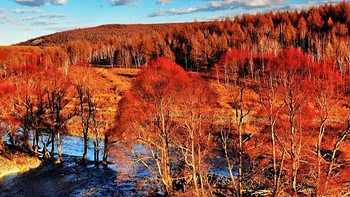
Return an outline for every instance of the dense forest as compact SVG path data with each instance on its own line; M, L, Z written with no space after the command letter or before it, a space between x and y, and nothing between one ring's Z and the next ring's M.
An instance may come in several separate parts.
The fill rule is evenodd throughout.
M141 185L148 185L150 195L181 196L349 196L350 148L350 107L349 103L350 51L350 3L343 2L311 8L301 11L289 11L251 15L245 14L232 20L228 18L221 21L150 25L110 25L64 32L38 38L13 46L0 48L1 81L0 86L0 109L1 125L0 152L5 155L8 148L15 147L45 160L51 160L58 153L57 162L62 163L61 134L78 134L84 138L84 149L80 163L86 163L87 143L93 140L95 148L95 165L101 164L99 156L101 140L104 140L103 164L107 165L109 150L112 146L121 149L116 156L125 158L122 167L139 165L148 170ZM127 87L107 78L107 74L103 74L100 80L96 80L104 68L93 68L93 64L108 64L115 68L105 69L106 72L115 72L117 68L128 72L119 74ZM78 131L73 133L70 126L74 124ZM224 169L224 175L217 172L218 168ZM132 178L132 173L119 176ZM37 147L40 140L44 147Z
M62 58L70 64L75 64L79 62L97 62L105 60L113 65L125 67L138 67L158 56L162 56L177 63L187 69L200 70L211 68L229 48L244 49L258 54L271 53L276 54L279 49L289 47L299 47L315 61L319 61L324 57L333 57L342 71L349 60L349 23L350 3L343 2L338 4L330 4L318 7L313 7L308 10L261 13L255 15L245 14L232 20L228 18L220 21L171 24L143 25L108 25L92 28L74 30L41 37L18 44L22 46L56 46L55 50L50 52L54 54L68 54ZM49 54L46 50L43 54Z

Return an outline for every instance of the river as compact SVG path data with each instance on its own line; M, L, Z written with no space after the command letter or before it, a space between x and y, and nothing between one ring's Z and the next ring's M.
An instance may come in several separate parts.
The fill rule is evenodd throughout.
M120 157L116 148L112 148L109 160L116 164L105 167L101 165L97 167L92 163L85 166L80 165L79 162L82 157L84 140L82 138L64 135L62 137L62 150L64 163L60 164L53 162L42 163L41 166L26 173L9 176L0 181L0 197L41 197L50 196L50 197L73 196L144 196L151 193L156 194L159 189L154 184L142 182L143 178L148 176L151 173L141 165L134 165L133 168L124 167L117 163L127 163L125 157ZM219 157L214 159L216 162L212 163L212 167L211 174L228 176L228 172L225 167L224 161ZM92 141L88 142L88 152L87 159L92 162L94 151ZM141 146L136 146L136 151L144 151ZM103 142L101 144L100 159L102 155ZM39 143L39 148L43 145Z
M30 171L26 173L9 176L4 178L0 183L0 197L26 197L31 196L35 197L48 196L52 197L69 196L142 196L142 190L136 189L137 185L136 179L123 180L116 181L118 177L117 162L115 158L109 158L117 164L106 167L101 166L95 167L92 163L85 166L79 165L78 162L82 155L83 151L83 139L78 137L66 136L62 136L62 150L64 163L58 164L51 162L44 163L38 168ZM93 161L93 146L91 141L88 147L88 160ZM102 159L102 149L100 157Z

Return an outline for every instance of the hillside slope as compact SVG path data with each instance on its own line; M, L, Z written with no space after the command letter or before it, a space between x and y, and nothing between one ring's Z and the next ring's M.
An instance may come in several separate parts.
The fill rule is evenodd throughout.
M170 28L176 25L176 23L170 23L166 24L132 24L128 25L118 24L110 24L87 28L82 28L66 31L56 33L31 39L27 41L15 44L21 46L52 46L60 44L64 44L71 41L76 41L78 40L83 41L87 41L93 44L103 42L109 37L117 37L125 39L131 38L136 38L142 34L145 35L153 35L157 33L161 33Z
M106 121L113 122L118 107L118 103L124 92L130 89L131 83L133 78L138 74L139 70L131 69L122 69L116 68L110 69L96 68L92 67L88 68L79 66L73 66L69 68L69 72L68 76L72 79L72 85L78 80L84 78L84 76L90 76L88 80L89 85L92 91L93 97L94 102L98 103L98 107L99 111L103 114ZM68 133L72 135L81 135L81 127L80 118L81 117L77 116L69 121L68 128ZM73 102L69 105L72 110L76 107L76 90L73 86L69 91L70 98L73 98Z

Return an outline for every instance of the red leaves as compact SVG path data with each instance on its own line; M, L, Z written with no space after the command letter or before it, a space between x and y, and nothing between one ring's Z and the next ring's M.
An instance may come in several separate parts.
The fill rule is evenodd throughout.
M257 54L251 53L245 50L230 50L220 58L220 60L216 66L215 64L214 71L220 80L225 77L224 75L225 73L226 77L231 75L231 80L235 78L247 76L256 76L257 73L262 74L266 72L276 76L283 75L304 78L308 78L311 74L315 72L317 65L316 63L312 62L310 58L306 54L302 53L300 49L292 48L286 48L288 49L281 50L276 56L272 54Z
M229 63L233 61L237 62L238 64L243 65L247 59L251 57L251 53L249 51L245 50L243 50L231 49L221 57L218 64L222 64L221 65Z
M231 49L221 57L218 63L218 65L222 65L233 66L240 68L241 68L247 64L249 63L249 58L250 58L252 54L249 51L245 50L241 50Z
M185 168L179 169L178 174L173 174L168 165L172 165L184 158L188 162L192 157L191 164L185 164L195 166L200 165L203 171L207 172L206 165L206 160L214 142L210 133L213 132L211 127L213 115L213 112L209 110L211 106L216 101L214 93L202 78L200 74L194 73L187 74L181 67L170 61L163 58L156 58L143 67L143 69L132 84L131 90L124 95L118 106L118 114L116 118L119 125L116 131L113 135L114 138L125 143L127 147L133 144L139 144L153 154L147 154L137 151L134 152L137 161L149 168L147 164L150 161L158 164L154 167L157 171L151 170L154 176L162 181L164 185L169 185L168 182L172 182L173 178L180 176L194 176ZM191 153L185 154L185 150L181 151L184 147L188 147L186 151L191 149ZM178 150L176 154L169 153ZM197 169L198 174L203 172ZM171 186L167 190L173 190Z
M219 61L214 67L214 72L213 74L217 76L218 80L220 79L229 80L236 80L240 75L244 75L248 74L245 71L251 62L250 59L251 61L252 54L249 52L245 50L241 50L231 49L222 56Z
M181 110L206 110L211 103L215 103L215 95L212 90L208 87L206 83L199 74L193 73L187 73L178 65L164 58L156 58L144 66L142 70L133 83L131 90L125 94L119 104L118 114L117 118L122 127L121 132L127 130L143 130L141 129L135 129L142 126L148 133L156 123L161 116L166 115L166 119L170 125L174 118L179 119Z
M1 97L8 94L13 93L17 90L16 89L13 85L1 85L0 88L0 97Z
M267 71L271 73L280 74L284 72L287 72L287 74L296 74L301 76L306 75L312 72L313 66L313 64L310 58L306 55L301 52L300 49L292 48L287 48L287 49L280 51L277 56L272 61L271 60L267 66Z
M6 73L7 73L12 76L24 76L28 78L29 77L32 75L34 75L40 71L36 64L23 64L21 65L13 66L6 69Z
M131 132L139 132L143 130L150 132L151 128L154 127L155 122L159 121L161 114L167 114L167 116L175 109L176 103L178 103L184 90L188 87L189 79L187 73L178 65L164 58L156 58L145 65L140 73L134 81L131 90L125 94L119 104L117 119L121 125L117 132L122 132L126 131Z
M174 101L177 96L177 93L179 93L187 86L188 82L188 77L185 71L178 65L164 58L157 58L149 62L145 67L140 73L138 77L135 79L131 92L136 96L141 99L142 102L146 102L152 104L158 104L162 100L170 103Z

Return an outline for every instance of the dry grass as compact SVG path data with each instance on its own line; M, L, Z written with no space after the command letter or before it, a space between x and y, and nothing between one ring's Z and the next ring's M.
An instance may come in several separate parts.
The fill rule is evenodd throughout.
M98 107L101 113L102 112L106 119L113 122L114 117L117 111L118 103L122 97L123 94L131 87L131 83L134 77L138 74L139 70L135 69L127 69L115 68L109 69L90 67L89 68L77 66L71 66L69 72L68 72L73 84L78 82L83 79L85 80L84 77L89 76L88 81L90 87L93 92L94 101L98 104ZM78 136L82 135L80 121L79 117L75 117L68 123L68 133L72 135ZM73 99L77 93L74 87L70 91L70 95ZM75 107L74 100L70 105L71 109Z
M19 173L23 173L35 168L37 168L41 163L41 161L36 157L32 157L22 153L19 153L15 154L11 154L10 158L6 157L0 156L0 180L6 176Z

